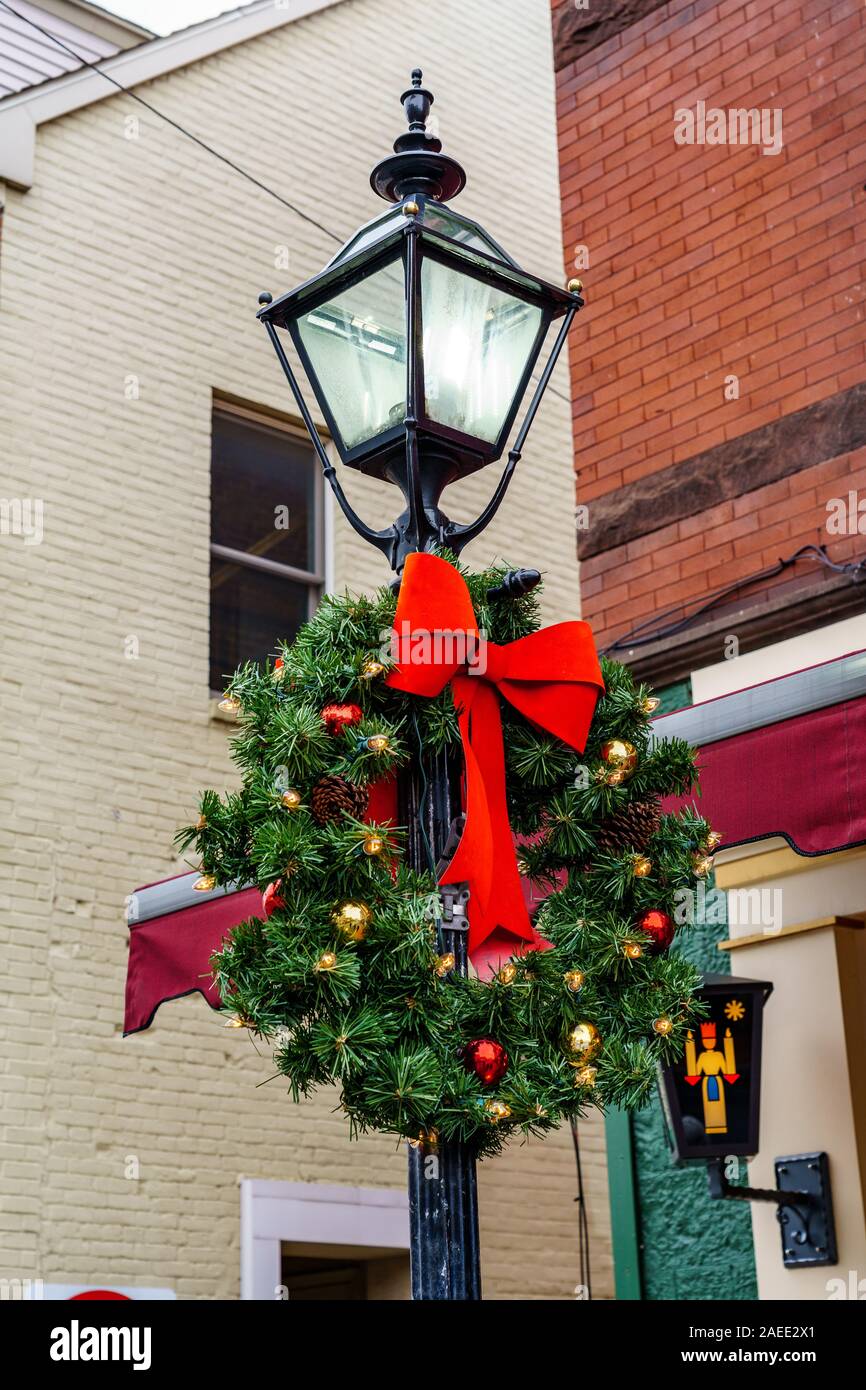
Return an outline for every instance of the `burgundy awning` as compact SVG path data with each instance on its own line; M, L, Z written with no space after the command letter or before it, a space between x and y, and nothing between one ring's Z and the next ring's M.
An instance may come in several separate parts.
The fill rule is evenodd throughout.
M819 855L866 842L866 696L856 700L807 714L704 747L700 756L701 795L699 810L722 835L724 847L779 835L802 855Z
M148 1028L160 1003L199 991L214 1009L221 1008L221 1002L212 977L209 961L231 929L247 918L261 912L261 894L253 887L202 902L192 888L198 874L189 874L138 890L132 900L147 909L148 895L154 890L183 889L193 898L193 905L143 920L129 921L130 935L125 1005L124 1034L134 1033Z
M779 835L803 855L819 855L866 843L866 653L857 653L661 717L653 723L657 737L681 736L700 748L700 812L723 835L723 848Z

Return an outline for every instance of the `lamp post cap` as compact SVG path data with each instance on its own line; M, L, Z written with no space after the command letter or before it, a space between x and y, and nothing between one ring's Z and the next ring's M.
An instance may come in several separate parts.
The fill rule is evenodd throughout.
M398 202L410 194L420 193L437 201L448 201L461 191L466 181L465 172L457 161L442 153L441 141L427 131L426 124L434 98L431 92L422 85L423 72L419 67L411 72L411 86L403 92L400 99L405 111L408 129L394 140L394 153L378 163L371 173L371 184L375 192L388 201Z
M273 302L273 295L267 291L262 291L258 297L258 303L263 307L265 307Z

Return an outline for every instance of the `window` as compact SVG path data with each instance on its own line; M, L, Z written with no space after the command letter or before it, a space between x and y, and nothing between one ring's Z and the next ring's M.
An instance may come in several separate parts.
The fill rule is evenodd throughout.
M281 1249L281 1295L289 1301L365 1301L406 1300L410 1298L411 1282L408 1253L394 1256L391 1251L337 1246L331 1254L326 1246L291 1244L283 1243Z
M214 412L212 433L210 675L210 690L222 691L230 674L245 660L263 660L274 651L278 639L291 638L316 607L323 581L321 476L310 443L290 428L259 420L246 413L222 407Z

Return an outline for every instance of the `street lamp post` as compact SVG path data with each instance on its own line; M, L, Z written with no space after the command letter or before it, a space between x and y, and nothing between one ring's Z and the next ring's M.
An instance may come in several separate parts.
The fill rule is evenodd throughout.
M352 528L384 553L398 576L409 552L446 548L456 554L488 526L504 498L554 368L582 299L576 279L564 290L527 273L486 231L448 205L465 185L465 172L425 127L433 99L417 68L401 99L409 126L371 173L371 186L391 206L353 235L321 273L276 300L262 293L260 313L329 485ZM474 1156L456 1142L430 1151L418 1145L409 1149L409 1182L413 1297L419 1299L480 1299L477 1202ZM400 810L409 830L408 857L412 867L430 869L452 850L459 819L459 768L445 754L432 757L419 749L401 783ZM405 509L388 527L368 526L349 503L315 422L292 358L299 363L343 465L396 484L404 495ZM495 490L475 521L463 525L448 518L439 503L449 483L501 459L526 395L529 401ZM467 973L465 892L444 887L439 950L455 954L457 972ZM507 592L525 592L538 577L536 571L519 571L508 579ZM558 325L531 394L530 384L554 324Z

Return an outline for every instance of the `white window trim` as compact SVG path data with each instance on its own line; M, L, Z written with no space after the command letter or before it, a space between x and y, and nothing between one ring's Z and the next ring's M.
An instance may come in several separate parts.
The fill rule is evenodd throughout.
M274 1301L281 1284L281 1244L285 1242L392 1249L396 1255L409 1250L408 1194L400 1190L240 1178L241 1300Z

